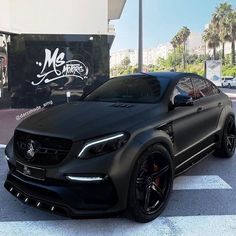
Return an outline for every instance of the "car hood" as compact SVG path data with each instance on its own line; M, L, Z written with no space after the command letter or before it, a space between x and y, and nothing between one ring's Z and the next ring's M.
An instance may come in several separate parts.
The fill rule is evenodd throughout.
M48 109L31 116L18 125L17 130L19 130L35 134L57 137L72 139L73 141L86 139L94 137L121 131L127 131L129 127L133 126L147 118L148 111L151 111L158 104L118 104L103 102L88 102L84 101L75 103L65 104Z

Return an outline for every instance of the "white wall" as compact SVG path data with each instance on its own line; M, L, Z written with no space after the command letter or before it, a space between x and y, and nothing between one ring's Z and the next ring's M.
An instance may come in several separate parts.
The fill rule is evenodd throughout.
M33 34L106 34L108 26L108 5L107 0L10 0L10 6L11 28L15 31Z
M9 13L10 7L10 1L8 0L0 0L0 27L1 31L6 32L10 31L10 11Z
M119 16L124 6L118 2L121 0L113 0L114 7L111 7L110 0L0 0L0 31L5 31L15 33L44 34L108 34L108 22L110 13L108 12L112 11L112 17Z

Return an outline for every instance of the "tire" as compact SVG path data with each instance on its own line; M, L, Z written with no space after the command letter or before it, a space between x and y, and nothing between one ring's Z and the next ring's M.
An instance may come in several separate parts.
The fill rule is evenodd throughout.
M168 202L171 191L172 191L174 174L173 161L169 152L164 146L159 144L155 144L147 149L140 157L135 165L133 173L131 179L129 195L128 204L128 208L132 218L136 221L142 223L150 222L160 215L165 208Z
M220 147L218 148L214 154L216 156L220 157L229 158L233 156L235 151L236 139L235 119L233 116L228 116L225 121L225 125L224 123L222 138Z
M231 84L228 84L228 86L226 86L230 89L231 88Z

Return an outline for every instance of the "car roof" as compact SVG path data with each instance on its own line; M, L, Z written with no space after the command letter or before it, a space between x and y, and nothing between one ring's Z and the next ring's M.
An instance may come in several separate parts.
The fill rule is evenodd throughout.
M129 76L146 75L157 77L165 78L175 81L173 80L178 80L183 77L188 76L200 76L198 75L193 73L179 72L140 72L142 73L138 73L127 75Z

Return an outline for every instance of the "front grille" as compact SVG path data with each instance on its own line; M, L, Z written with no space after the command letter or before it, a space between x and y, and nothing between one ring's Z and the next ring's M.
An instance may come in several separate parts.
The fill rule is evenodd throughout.
M36 135L20 131L15 131L14 138L14 150L16 157L16 159L24 163L30 163L35 164L40 166L53 165L60 163L67 155L70 150L72 145L72 141L67 139L58 138L38 135ZM27 152L29 149L29 145L32 141L34 148L32 157L28 155Z

